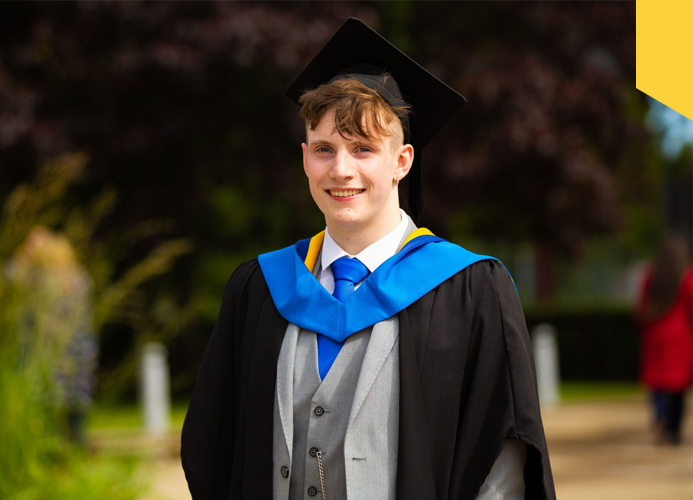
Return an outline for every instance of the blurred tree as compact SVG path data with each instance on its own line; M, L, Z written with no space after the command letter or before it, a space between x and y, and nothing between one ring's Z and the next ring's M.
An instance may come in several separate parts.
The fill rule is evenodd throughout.
M466 109L424 151L427 215L424 223L441 235L458 239L466 236L536 243L541 260L540 275L548 277L539 293L551 295L551 263L556 256L575 256L592 235L617 231L631 214L651 200L648 136L641 123L647 105L634 87L635 49L635 3L495 2L245 2L122 2L30 3L0 3L0 195L28 175L38 158L69 150L85 150L92 160L82 186L84 200L108 183L125 193L125 202L105 223L122 229L152 217L173 219L182 233L196 240L199 251L178 265L177 278L159 287L177 302L194 294L209 323L215 317L225 280L240 261L315 233L323 223L305 187L299 148L305 129L294 106L283 97L284 89L349 15L363 19L468 98ZM179 351L196 358L206 339L197 337L180 340Z
M37 225L59 228L67 237L80 263L84 265L94 286L94 310L89 312L92 328L102 336L108 325L126 326L138 332L134 343L136 347L148 341L167 341L187 326L200 310L199 301L192 300L163 314L151 314L161 307L147 294L146 285L154 278L169 272L177 258L192 251L191 241L182 238L165 239L171 228L167 221L159 219L148 219L124 232L114 230L95 238L94 233L105 217L114 212L117 205L116 191L108 188L95 195L86 208L70 203L70 192L83 174L88 158L82 153L60 155L42 163L33 182L16 185L0 208L0 275L5 264L11 261L20 246ZM137 349L133 349L125 361L100 380L101 386L110 389L113 397L119 396L126 384L133 385L136 377ZM132 250L145 240L149 240L150 251L142 256ZM49 322L52 307L46 313Z
M65 154L43 163L33 183L16 185L0 208L0 393L4 401L0 408L0 471L0 498L35 500L108 498L126 500L135 498L141 489L141 482L135 473L136 460L117 457L113 458L84 453L68 445L65 434L79 442L81 426L77 424L89 405L93 380L91 371L97 354L92 332L91 281L76 260L74 250L64 235L55 234L35 224L60 226L72 235L89 236L85 222L98 219L111 195L98 196L88 217L67 202L69 189L79 176L86 162L85 154ZM139 283L112 282L100 272L100 309L102 320L119 321L123 311L136 309L117 301L105 300L112 288L120 288L122 302L136 292L132 287L164 270L160 258L153 266L148 258L139 264ZM81 257L89 255L88 262L98 264L104 253L88 238L77 239ZM104 266L97 265L91 269L103 270ZM176 256L169 253L169 262Z

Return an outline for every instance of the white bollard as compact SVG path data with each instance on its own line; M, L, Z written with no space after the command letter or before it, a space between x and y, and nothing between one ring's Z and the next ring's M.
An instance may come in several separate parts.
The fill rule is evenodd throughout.
M155 436L162 436L168 431L170 422L170 393L169 370L167 359L167 350L163 345L156 343L148 343L143 346L141 355L140 374L140 402L143 414L143 420L148 434Z
M559 370L559 360L555 329L551 324L540 324L535 327L532 337L532 341L537 375L538 390L541 408L546 411L552 410L560 401L560 392L559 385L560 381Z

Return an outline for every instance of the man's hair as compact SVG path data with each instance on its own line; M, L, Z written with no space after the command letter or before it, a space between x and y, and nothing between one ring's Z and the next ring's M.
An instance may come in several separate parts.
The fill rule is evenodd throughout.
M411 112L411 106L405 103L400 106L392 106L375 90L355 79L349 78L342 78L322 85L315 89L306 92L300 97L301 115L306 121L311 130L315 129L326 112L335 109L335 128L342 137L349 136L358 136L371 140L384 136L389 137L400 135L401 127L392 127L393 120L400 124L400 117L404 117ZM383 83L389 78L389 74L383 74Z

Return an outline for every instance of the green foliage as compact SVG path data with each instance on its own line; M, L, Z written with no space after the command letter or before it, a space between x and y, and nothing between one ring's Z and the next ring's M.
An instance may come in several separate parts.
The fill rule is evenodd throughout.
M162 219L148 219L124 231L111 231L97 236L97 231L118 206L116 189L107 187L84 204L75 203L70 190L84 172L88 159L82 152L55 157L42 163L33 182L16 186L8 195L0 213L0 396L3 402L0 406L0 498L11 500L135 499L142 483L137 474L137 459L130 457L115 458L87 453L67 441L67 409L62 406L55 372L64 358L65 341L76 328L71 316L57 315L55 305L61 289L51 290L42 280L38 286L24 287L17 278L16 252L33 228L40 225L62 232L69 240L79 261L92 277L94 290L93 327L98 333L107 323L125 323L137 332L135 348L116 369L102 377L102 385L117 394L120 388L136 378L137 346L146 341L169 342L196 317L200 305L194 300L179 308L173 298L164 296L152 301L145 287L153 278L167 273L178 258L192 250L190 241L183 239L162 239L162 235L172 231L173 223ZM153 239L155 243L138 259L131 256L133 249Z
M11 500L88 500L105 498L117 500L128 500L136 498L140 483L136 475L137 460L130 458L113 458L89 455L67 442L65 435L66 421L65 411L53 401L52 378L60 359L61 342L49 341L57 331L51 317L38 318L29 329L20 320L27 298L21 289L7 280L0 280L0 396L3 400L0 409L0 498ZM40 316L43 310L50 317L50 304L31 304Z
M190 251L191 247L190 242L183 240L172 240L162 244L151 251L146 258L132 266L121 278L105 287L95 304L94 321L97 329L108 321L120 321L132 324L140 324L146 321L146 312L142 310L141 306L143 299L139 286L152 277L163 274L169 270L176 258Z
M82 153L70 153L46 160L40 166L34 182L16 186L10 193L3 207L0 222L0 263L10 259L34 226L41 225L61 230L71 243L80 262L94 281L93 329L99 333L107 323L117 323L126 325L135 331L137 339L134 348L122 363L111 371L102 373L101 388L112 391L111 399L117 398L128 384L132 384L136 376L137 347L147 341L168 342L193 321L201 306L199 301L189 301L162 322L154 318L149 307L154 303L143 287L153 278L168 273L178 258L190 252L193 247L190 240L180 238L161 241L142 257L123 269L122 263L131 259L130 254L134 248L151 239L160 240L162 235L172 232L175 224L165 219L147 219L123 231L115 231L95 237L100 225L118 209L118 195L114 188L106 187L83 206L71 199L69 190L83 175L89 157Z
M58 225L65 214L64 209L61 205L68 187L76 181L83 172L87 161L87 156L81 153L73 153L60 156L44 162L40 168L33 184L22 184L14 188L5 201L0 217L0 261L5 261L9 259L17 248L25 239L34 226L39 225L50 227Z

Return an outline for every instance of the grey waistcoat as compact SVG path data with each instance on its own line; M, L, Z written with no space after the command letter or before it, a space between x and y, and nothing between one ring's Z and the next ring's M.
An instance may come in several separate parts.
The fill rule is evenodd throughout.
M396 316L349 337L324 381L319 383L316 334L302 330L292 323L288 326L279 356L275 400L273 462L273 492L275 500L322 498L317 461L309 451L314 447L322 451L328 500L375 498L392 500L395 495L399 421L399 351L398 346L399 324ZM323 411L314 412L319 405Z
M318 371L316 334L289 323L286 331L278 360L273 429L273 496L275 500L322 499L317 460L311 447L322 451L328 500L376 498L381 499L395 499L399 424L399 321L396 315L348 338L324 381L320 382ZM405 238L417 228L410 219ZM318 277L320 256L313 274Z
M300 332L296 349L294 373L294 440L289 500L309 498L311 494L321 490L318 463L316 452L321 449L326 488L330 498L346 498L346 481L344 449L344 441L353 398L367 345L371 333L369 328L349 337L322 384L318 374L316 334L304 330Z
M349 337L324 381L320 383L317 360L317 338L315 333L303 330L291 323L287 328L278 360L273 432L273 496L275 500L322 498L317 460L310 448L322 450L328 500L375 498L394 499L396 478L399 422L399 318L395 316Z

